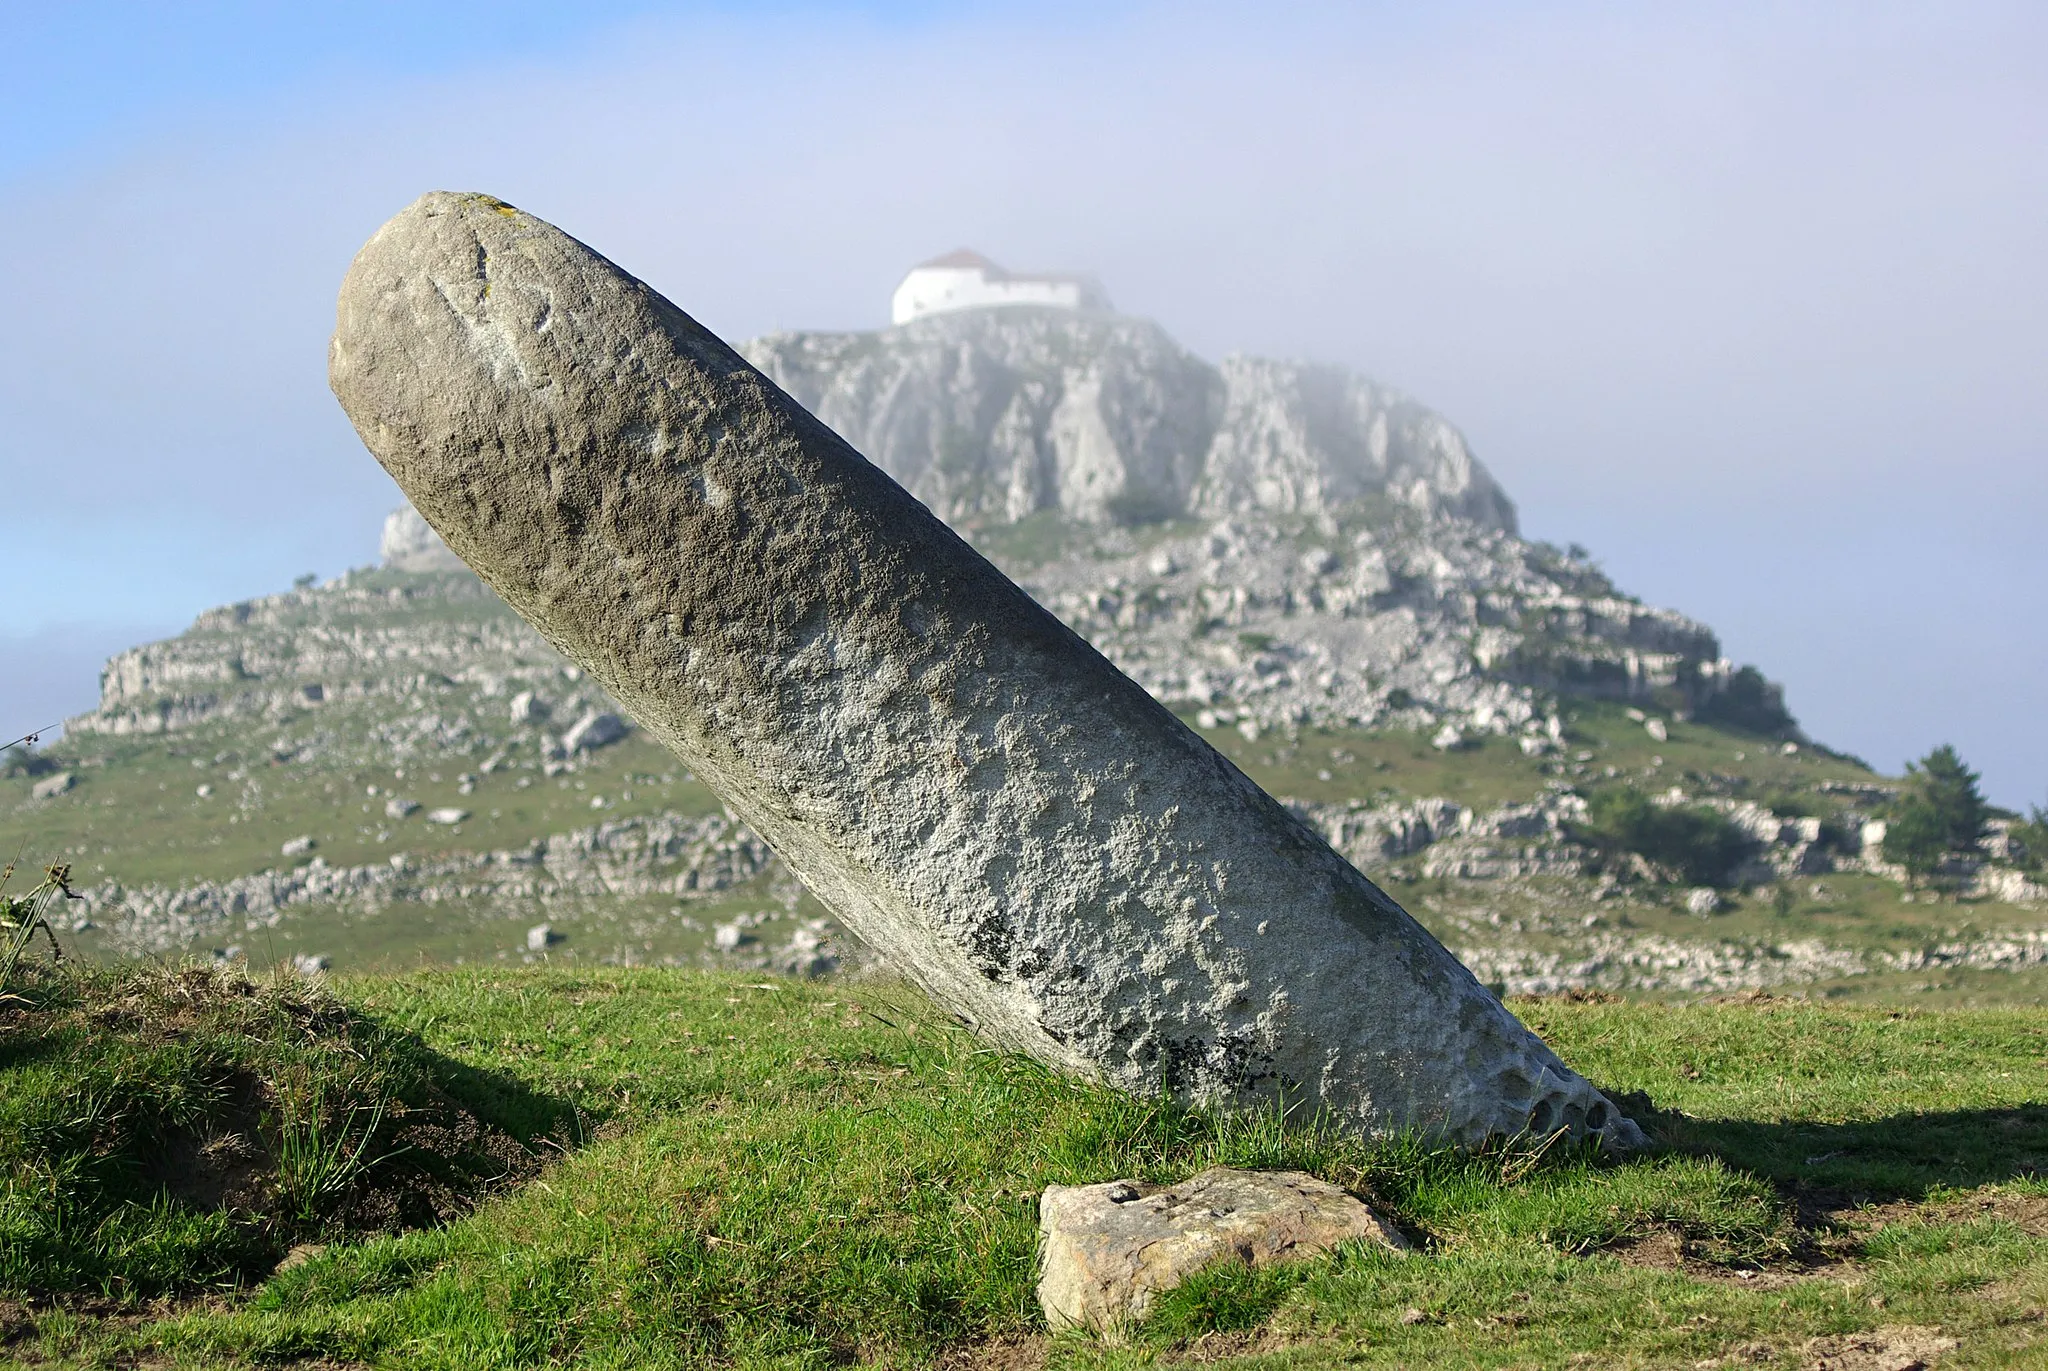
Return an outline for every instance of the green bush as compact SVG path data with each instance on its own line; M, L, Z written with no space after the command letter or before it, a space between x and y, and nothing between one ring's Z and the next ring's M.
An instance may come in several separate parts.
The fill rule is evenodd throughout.
M1797 732L1797 722L1784 705L1781 687L1769 681L1753 666L1744 666L1735 672L1722 690L1709 697L1696 711L1697 719L1775 738Z
M1575 837L1611 858L1630 853L1692 885L1722 884L1753 844L1747 835L1718 811L1698 806L1658 806L1634 787L1622 786L1599 790L1589 798L1587 819L1575 827Z
M2012 823L2009 832L2018 849L2015 862L2024 869L2037 872L2048 866L2048 811L2038 806L2031 808L2029 819Z
M1903 866L1915 877L1932 876L1949 854L1980 852L1990 811L1978 788L1979 775L1964 764L1952 746L1943 744L1917 763L1908 763L1909 784L1887 815L1887 830L1883 845L1886 858Z

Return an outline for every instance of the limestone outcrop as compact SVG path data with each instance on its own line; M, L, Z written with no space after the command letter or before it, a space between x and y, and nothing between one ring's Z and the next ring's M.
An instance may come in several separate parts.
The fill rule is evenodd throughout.
M360 251L342 288L329 380L364 441L450 547L728 803L852 929L993 1041L1126 1089L1229 1104L1287 1096L1366 1130L1418 1129L1461 1140L1560 1129L1630 1145L1641 1133L1529 1032L1417 923L1324 842L761 373L663 297L557 229L487 196L434 193L401 212Z
M1219 368L1187 351L1149 320L1055 309L1012 308L939 314L875 333L778 333L742 345L743 355L943 518L958 526L1017 521L1052 509L1089 523L1140 522L1191 515L1320 513L1366 497L1384 497L1417 511L1513 533L1515 507L1449 422L1398 391L1338 368L1246 357L1227 358Z
M384 567L401 571L463 571L467 569L419 514L408 504L392 512L386 519L380 541L380 562Z

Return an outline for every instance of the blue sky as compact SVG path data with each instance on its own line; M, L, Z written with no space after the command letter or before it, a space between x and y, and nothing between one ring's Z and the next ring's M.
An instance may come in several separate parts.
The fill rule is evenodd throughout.
M2048 253L2048 13L2029 5L922 6L515 4L0 6L0 392L0 476L16 499L0 646L14 662L0 711L25 729L90 703L97 660L114 646L179 628L204 607L368 561L393 489L349 433L322 382L334 289L356 245L409 199L431 187L489 190L563 224L735 339L779 327L875 327L905 266L964 243L1016 266L1093 269L1126 311L1153 316L1204 356L1240 351L1345 362L1407 389L1453 418L1521 505L1530 535L1587 544L1628 590L1699 616L1777 679L1813 733L1887 768L1952 739L2008 805L2048 799L2048 724L2037 704L2048 659Z

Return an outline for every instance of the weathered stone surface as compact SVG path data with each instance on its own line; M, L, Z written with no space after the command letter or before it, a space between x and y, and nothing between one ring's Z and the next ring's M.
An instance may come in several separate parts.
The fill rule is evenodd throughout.
M76 786L76 776L73 772L61 771L35 783L31 788L31 797L37 800L50 799L65 794Z
M1402 1252L1408 1242L1366 1204L1337 1187L1300 1172L1253 1172L1217 1167L1170 1188L1145 1186L1126 1180L1087 1186L1048 1186L1040 1201L1040 1305L1052 1327L1083 1326L1109 1332L1144 1318L1154 1298L1203 1269L1231 1260L1256 1268L1323 1253L1346 1241L1364 1241Z
M343 284L330 381L365 442L451 548L722 796L857 933L994 1041L1123 1088L1226 1103L1289 1096L1369 1130L1417 1128L1460 1139L1563 1127L1627 1145L1641 1134L1518 1022L1418 924L1307 828L742 358L652 290L553 227L485 196L433 193L402 212L363 248Z

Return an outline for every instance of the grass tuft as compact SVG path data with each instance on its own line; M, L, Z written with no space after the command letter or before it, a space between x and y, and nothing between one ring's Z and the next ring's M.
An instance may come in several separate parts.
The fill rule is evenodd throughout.
M491 1101L463 1088L465 1072L408 1036L365 1019L317 984L283 973L261 981L212 967L149 965L103 970L22 966L10 1001L0 1007L0 1290L139 1297L233 1285L261 1277L295 1241L437 1220L464 1207L466 1194L538 1167L527 1148L489 1115Z

